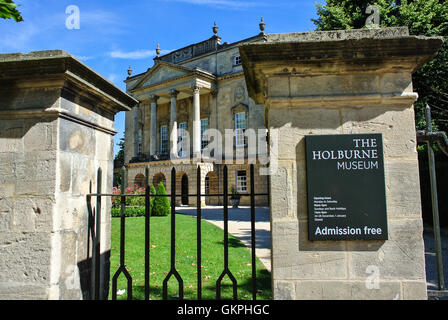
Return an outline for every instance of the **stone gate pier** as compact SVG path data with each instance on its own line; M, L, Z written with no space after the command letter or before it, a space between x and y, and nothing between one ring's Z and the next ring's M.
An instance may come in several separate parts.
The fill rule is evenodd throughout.
M278 130L278 154L269 154L278 159L278 168L270 177L273 299L427 299L417 151L413 104L418 96L412 89L412 73L435 56L442 43L442 38L409 36L407 28L386 28L388 29L336 31L270 35L266 43L245 45L240 48L248 91L257 104L265 104L266 128ZM382 134L384 153L384 169L388 240L310 241L308 231L309 218L307 204L307 173L305 147L305 137L311 135Z
M92 254L92 229L93 217L88 214L86 196L90 190L96 191L96 173L98 168L102 168L103 192L110 193L112 189L114 116L117 112L129 110L138 102L64 51L35 51L28 54L0 54L0 299L88 299L90 294L90 270ZM104 290L102 297L106 294L109 273L110 229L110 198L104 198L102 206L101 263Z

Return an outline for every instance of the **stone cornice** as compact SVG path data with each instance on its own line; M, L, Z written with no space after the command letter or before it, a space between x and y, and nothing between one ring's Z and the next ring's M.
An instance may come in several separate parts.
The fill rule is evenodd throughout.
M351 74L364 73L407 72L411 73L436 55L443 42L441 37L402 36L387 38L373 36L371 31L367 36L361 32L359 38L355 37L356 33L352 32L349 38L342 40L327 40L319 41L311 36L312 40L289 42L278 42L244 45L240 47L240 51L243 63L246 82L250 96L258 103L264 103L267 87L266 78L272 76L301 77L306 76Z
M206 70L199 68L193 69L178 65L161 61L158 61L156 65L145 73L141 75L139 79L131 86L126 90L129 92L136 92L141 89L162 84L170 83L171 81L175 81L180 79L187 78L192 76L201 77L212 81L216 81L216 76ZM144 86L139 86L149 79L151 75L155 73L163 67L172 69L176 69L185 72L185 74L175 77L158 82L150 85ZM126 83L128 80L125 80Z
M169 166L171 167L175 165L187 165L196 166L199 164L217 164L211 159L202 159L199 161L194 158L177 158L179 159L171 160L148 161L127 163L126 162L125 166L130 168L135 167L155 166L161 165L162 166ZM259 162L262 161L267 161L266 157L256 156L258 157L246 157L238 160L239 162L242 161L245 163L236 163L237 159L230 159L228 160L222 159L220 165L245 165L249 164L249 161L254 161L256 166L260 166L262 167L267 165Z
M139 102L125 93L113 84L66 52L61 50L50 50L46 51L31 52L28 54L17 53L11 54L0 54L0 80L2 87L15 86L23 79L38 78L44 82L46 78L51 80L56 77L61 76L75 84L88 90L98 96L101 96L103 100L107 100L109 107L113 112L126 111Z
M231 80L231 79L244 77L244 72L242 71L239 72L231 73L219 76L217 79L217 81Z
M191 79L198 78L203 78L207 81L215 81L216 77L212 76L214 77L207 76L203 74L197 73L191 73L174 78L170 79L160 82L146 86L130 90L129 92L134 93L136 93L162 87L175 83L181 80Z
M29 109L9 110L5 111L0 109L0 119L25 119L48 118L62 118L82 125L114 136L117 132L116 130L106 127L85 119L65 110L57 108L48 108L44 109Z
M412 105L418 98L418 94L413 92L407 92L409 93L397 94L361 94L330 96L332 95L324 96L310 96L292 97L282 96L270 97L267 99L271 108L274 104L276 108L289 108L291 107L298 108L302 107L307 108L315 106L321 106L324 104L329 108L352 107L381 105L388 104L386 105L407 106Z

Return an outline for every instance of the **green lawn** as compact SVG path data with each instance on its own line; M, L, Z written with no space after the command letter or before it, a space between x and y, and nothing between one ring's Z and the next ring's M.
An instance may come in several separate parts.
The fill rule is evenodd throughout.
M176 213L176 268L183 280L184 286L184 299L197 299L196 234L196 218ZM162 299L163 281L170 270L170 226L171 216L165 217L151 217L150 242L151 246L150 257L150 299L155 300ZM203 220L202 223L202 299L216 299L216 281L224 268L223 259L223 230ZM144 217L126 218L126 242L125 259L126 267L132 277L133 288L132 289L133 299L144 299ZM251 260L251 251L237 239L229 234L229 269L237 280L238 286L238 300L252 299ZM110 293L112 288L112 278L119 266L120 224L120 218L113 218L112 223ZM257 299L272 299L270 274L257 258ZM221 283L221 299L232 299L232 283L226 275ZM178 294L178 283L173 274L168 283L168 299ZM121 273L118 279L118 290L127 288L125 276ZM123 294L118 296L118 299L127 299L127 291Z

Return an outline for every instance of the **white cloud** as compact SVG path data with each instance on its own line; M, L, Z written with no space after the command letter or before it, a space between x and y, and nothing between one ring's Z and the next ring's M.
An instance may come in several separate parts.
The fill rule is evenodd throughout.
M141 50L132 51L128 52L124 52L120 50L117 50L109 52L109 56L113 58L126 59L142 59L147 58L152 56L156 56L156 51L154 50L145 50L141 49ZM163 55L171 52L173 50L161 50L161 55Z
M85 61L90 60L94 58L93 56L82 56L74 55L75 58L81 61Z

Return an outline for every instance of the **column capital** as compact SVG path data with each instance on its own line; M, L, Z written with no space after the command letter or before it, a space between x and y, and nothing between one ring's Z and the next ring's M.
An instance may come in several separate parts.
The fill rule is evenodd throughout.
M153 103L157 103L157 101L159 98L159 96L153 94L149 96L151 102Z
M191 87L192 91L193 89L193 93L198 93L200 92L200 88L201 88L198 84L195 84L191 85Z
M170 91L169 89L169 94L171 98L176 98L179 93L180 92L175 89L171 89Z

